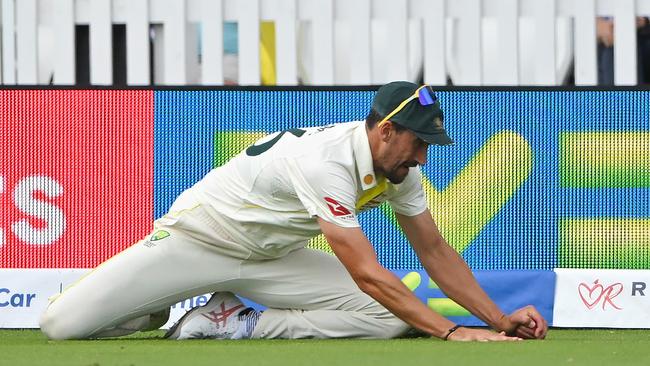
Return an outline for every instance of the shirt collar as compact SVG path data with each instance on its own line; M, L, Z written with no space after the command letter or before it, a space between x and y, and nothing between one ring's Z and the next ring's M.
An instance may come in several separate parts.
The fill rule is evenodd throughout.
M365 121L357 121L357 125L353 134L353 147L355 160L361 186L364 191L372 188L377 185L377 178L375 175L372 157L366 129Z

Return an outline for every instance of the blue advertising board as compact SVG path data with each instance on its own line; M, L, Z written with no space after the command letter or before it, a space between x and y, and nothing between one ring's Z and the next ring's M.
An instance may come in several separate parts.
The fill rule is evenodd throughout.
M446 239L464 258L473 270L551 270L557 267L590 268L650 268L650 240L644 233L650 232L650 117L649 91L550 91L442 91L438 93L449 134L455 141L454 146L430 147L423 182L433 215ZM364 119L370 109L374 91L315 91L311 90L259 91L174 91L155 91L155 170L154 175L155 217L162 216L179 193L263 134L285 129ZM386 206L360 215L360 220L383 265L392 270L422 270L421 266Z

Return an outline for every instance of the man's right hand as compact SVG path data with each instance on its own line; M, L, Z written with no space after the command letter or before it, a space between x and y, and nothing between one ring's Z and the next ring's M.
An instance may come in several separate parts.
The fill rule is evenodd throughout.
M503 332L498 333L485 329L475 329L469 328L461 327L448 336L447 340L452 341L479 341L483 342L494 341L519 341L524 339L517 337L512 337L508 336Z

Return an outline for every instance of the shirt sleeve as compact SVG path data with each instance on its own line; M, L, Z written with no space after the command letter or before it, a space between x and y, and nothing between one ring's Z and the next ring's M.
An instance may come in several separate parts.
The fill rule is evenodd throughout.
M294 187L296 194L311 216L317 216L326 221L342 227L360 227L356 214L355 206L356 198L356 184L353 177L342 165L332 162L317 163L306 161L298 162L290 159L288 169L289 177Z
M427 206L422 186L421 179L422 179L420 169L419 167L412 167L404 181L396 187L394 194L389 197L388 201L394 211L402 215L409 216L415 216L425 211Z

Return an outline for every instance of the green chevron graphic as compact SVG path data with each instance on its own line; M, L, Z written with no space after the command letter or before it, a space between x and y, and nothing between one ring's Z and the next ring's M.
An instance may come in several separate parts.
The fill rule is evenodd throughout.
M650 268L650 219L604 218L588 218L586 219L564 219L560 220L559 241L559 267L568 268L609 268L646 269Z
M263 132L224 132L216 131L214 138L213 167L221 166L244 149L249 146L262 137L267 134Z
M586 188L650 188L650 132L565 132L560 134L559 145L559 169L560 183L561 187Z
M559 185L568 188L650 188L650 132L565 132L560 134L559 153ZM562 218L559 222L559 237L558 266L568 268L616 268L645 269L650 268L650 218L627 218L603 217L601 218Z
M533 163L533 152L528 142L516 132L504 131L492 135L483 146L447 187L440 192L423 176L423 184L432 213L443 236L459 253L463 252L530 176Z
M427 306L440 314L444 316L460 316L464 317L468 316L472 316L472 314L454 301L448 298L427 298ZM421 274L417 272L408 272L401 280L411 291L415 291L419 287L422 282ZM428 279L428 288L435 289L439 287L430 279Z

